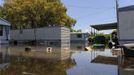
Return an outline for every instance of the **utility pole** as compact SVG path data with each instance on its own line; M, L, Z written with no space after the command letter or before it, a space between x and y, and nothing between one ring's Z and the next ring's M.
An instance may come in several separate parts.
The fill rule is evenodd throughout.
M119 28L119 9L118 11L119 7L119 0L116 0L116 10L117 22L117 32L118 42L118 44L120 39ZM118 75L120 75L119 64L118 66Z
M116 2L116 10L117 22L117 29L118 39L119 41L120 37L119 34L120 36L119 31L119 9L118 11L119 7L119 0L115 0Z

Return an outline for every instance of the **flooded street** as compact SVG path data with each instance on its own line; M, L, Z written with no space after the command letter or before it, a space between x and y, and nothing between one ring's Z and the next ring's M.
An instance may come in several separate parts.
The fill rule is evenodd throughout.
M134 66L133 59L127 59L127 60L123 58L117 57L112 50L108 49L103 50L99 49L100 50L84 51L84 49L82 45L81 48L79 44L77 45L80 47L77 47L70 50L64 50L61 48L56 48L49 52L46 51L46 47L30 47L33 49L29 52L25 52L25 47L19 46L11 46L13 47L5 46L1 46L0 51L0 75L133 75L134 73ZM78 50L76 49L78 48ZM82 50L79 50L80 49Z
M134 0L75 0L0 0L0 75L134 75Z

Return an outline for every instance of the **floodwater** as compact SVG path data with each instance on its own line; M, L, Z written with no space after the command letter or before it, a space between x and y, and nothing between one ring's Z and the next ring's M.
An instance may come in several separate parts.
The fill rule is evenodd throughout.
M109 49L101 49L89 51L84 51L84 47L83 44L75 44L73 47L72 45L70 50L61 48L55 48L51 50L53 51L48 51L47 52L46 47L39 46L35 47L31 47L32 49L32 51L25 51L25 47L27 46L5 46L1 46L0 51L0 75L134 75L134 59L132 58L126 58L119 56L118 57L118 52L115 52Z

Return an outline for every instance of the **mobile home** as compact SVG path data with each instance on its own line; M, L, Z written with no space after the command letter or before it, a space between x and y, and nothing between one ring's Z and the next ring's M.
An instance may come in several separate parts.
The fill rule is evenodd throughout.
M70 47L70 29L69 29L65 27L46 27L42 28L31 29L15 30L11 30L11 41L14 42L12 41L23 42L28 42L36 40L38 43L41 43L45 45L46 46L50 46L65 47Z
M1 18L0 19L0 44L8 44L10 37L10 33L9 35L10 29L10 23L7 21Z
M88 33L78 32L71 32L71 43L88 43Z

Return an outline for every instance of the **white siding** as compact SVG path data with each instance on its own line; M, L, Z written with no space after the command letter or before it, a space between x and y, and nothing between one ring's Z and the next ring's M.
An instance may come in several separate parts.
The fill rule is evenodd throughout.
M60 27L47 27L43 28L37 28L36 31L36 39L39 40L58 40L62 37L60 36L61 32ZM28 40L35 40L34 29L23 29L21 34L20 31L21 30L12 30L11 33L11 40L17 40L21 41Z
M121 42L124 40L131 40L131 43L133 39L134 41L134 11L122 11L124 12L119 12L119 38L120 36L119 40L123 40L119 42L123 43ZM126 41L127 44L129 41ZM124 43L125 43L125 42L124 41Z
M61 28L61 47L65 48L65 47L69 48L68 47L70 48L70 30L67 28Z
M10 32L11 36L11 40L33 40L34 38L33 30L28 29L24 29L22 32L24 33L21 34L19 30L11 30L11 34Z
M61 32L59 27L54 28L56 27L52 28L54 27L48 27L46 28L41 28L37 29L37 33L36 36L37 34L37 39L42 40L59 40L60 38L60 34Z

